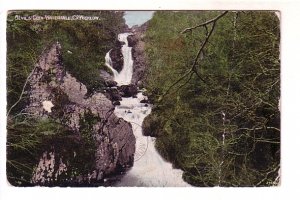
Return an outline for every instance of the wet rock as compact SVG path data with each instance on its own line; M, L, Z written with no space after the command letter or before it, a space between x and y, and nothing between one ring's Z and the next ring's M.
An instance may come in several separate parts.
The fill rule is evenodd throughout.
M41 155L40 162L36 164L36 168L33 173L31 184L36 185L59 186L95 186L103 184L104 178L109 179L110 174L120 174L125 171L133 165L133 159L135 151L135 138L133 134L131 124L121 119L114 115L114 107L109 99L103 93L95 93L88 97L86 86L78 81L75 77L65 71L61 61L61 47L59 43L55 43L41 55L40 59L34 69L33 74L29 80L29 103L25 110L25 112L36 118L52 119L60 123L68 130L68 135L62 136L53 136L52 140L45 144L45 151ZM116 88L110 91L116 103L121 98ZM50 102L54 106L50 112L46 110L42 102ZM87 141L82 134L88 134L95 139Z
M149 103L149 100L148 99L144 99L139 102L141 103Z
M110 55L112 62L112 66L116 71L120 72L123 68L124 63L122 51L122 47L123 43L118 41L117 45L110 51Z
M119 90L121 95L123 96L121 97L132 97L137 95L138 91L137 86L133 84L128 84L130 85L123 85L119 87L118 86L118 90Z
M114 101L113 104L115 106L121 105L120 101Z
M110 89L106 90L106 94L105 92L107 98L109 98L112 102L117 101L121 101L122 99L122 98L121 94L117 88L108 88Z
M107 80L106 82L105 80L105 85L108 87L116 87L117 86L117 82L112 80Z

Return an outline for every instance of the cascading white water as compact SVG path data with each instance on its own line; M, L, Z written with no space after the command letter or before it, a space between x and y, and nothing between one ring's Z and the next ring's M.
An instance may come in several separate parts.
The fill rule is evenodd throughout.
M122 45L122 49L121 49L123 57L124 64L123 68L119 73L113 68L112 63L110 56L110 51L106 54L105 61L106 59L106 64L112 71L114 76L114 80L119 84L117 85L127 85L131 83L131 80L133 71L132 67L133 63L132 55L131 53L132 47L129 47L128 45L128 41L127 39L128 35L131 35L131 33L123 33L118 35L118 40L125 43L126 44Z
M166 162L155 149L155 139L147 136L143 136L142 131L142 123L145 117L151 113L151 105L144 103L140 103L140 101L148 98L142 94L142 90L137 94L137 98L129 97L131 98L122 98L121 105L116 107L114 113L119 117L131 123L134 134L136 138L136 151L134 161L134 165L124 176L116 186L148 186L159 187L168 186L172 187L181 186L191 186L182 180L182 170L176 169L173 168L171 163ZM128 45L127 37L130 33L123 33L119 35L119 40L125 42L122 48L122 51L124 59L124 65L122 70L119 74L116 70L113 70L114 74L114 80L120 85L128 84L131 83L133 62L131 53L131 49ZM106 56L106 65L112 68L109 52Z
M112 61L110 55L111 49L110 51L106 53L105 59L106 63L105 63L107 67L108 67L112 70L113 74L114 77L118 76L118 72L112 67Z

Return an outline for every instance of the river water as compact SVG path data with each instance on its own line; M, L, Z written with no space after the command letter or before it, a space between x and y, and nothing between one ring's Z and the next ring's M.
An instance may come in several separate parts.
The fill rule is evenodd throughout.
M142 124L145 117L151 113L151 105L144 103L140 103L140 101L148 98L142 94L142 90L140 90L136 98L131 97L129 98L122 98L119 106L116 106L114 113L119 117L131 123L134 134L136 138L136 151L134 159L134 165L122 178L115 186L137 186L154 187L173 186L171 187L180 186L189 186L182 178L182 170L176 169L173 168L171 163L165 161L160 155L155 148L155 138L147 136L143 136L142 131ZM113 69L111 59L108 52L105 58L107 66L112 69L114 76L114 80L120 85L128 85L131 81L133 68L133 63L131 49L128 45L127 36L132 33L121 33L118 37L119 41L126 43L122 47L122 52L124 60L124 65L120 73Z

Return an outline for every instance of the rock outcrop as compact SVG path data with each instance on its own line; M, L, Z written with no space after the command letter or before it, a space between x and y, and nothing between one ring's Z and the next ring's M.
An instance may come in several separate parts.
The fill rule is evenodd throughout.
M87 88L64 69L61 57L61 47L59 43L56 43L43 53L35 67L32 75L29 80L28 96L30 97L29 104L26 109L27 113L37 118L53 119L63 125L69 131L69 135L57 136L53 136L53 140L49 144L45 144L45 151L41 156L33 175L32 180L32 184L39 185L58 186L56 185L70 186L74 185L78 186L105 185L104 182L109 179L111 174L120 174L132 166L135 150L135 138L133 134L131 124L115 116L113 112L114 108L110 100L105 97L102 93L96 93L87 98ZM110 87L115 83L109 83Z
M116 71L120 72L123 68L124 62L122 52L122 45L125 43L123 43L119 41L118 41L116 45L112 50L111 48L110 55L112 62L112 66Z
M160 117L154 112L152 114L147 116L144 120L142 125L143 129L143 135L146 136L155 137L159 137L161 134L159 129L156 128L162 126L162 121Z
M146 64L146 58L144 53L145 45L144 39L146 30L148 25L148 21L146 23L140 26L133 27L132 29L133 35L129 35L128 38L128 45L133 48L132 49L132 55L134 63L133 64L133 75L131 83L141 88L143 87L143 80L144 82L147 67Z

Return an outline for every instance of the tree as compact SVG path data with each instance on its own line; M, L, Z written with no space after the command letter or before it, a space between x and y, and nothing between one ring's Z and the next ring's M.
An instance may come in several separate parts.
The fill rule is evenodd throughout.
M280 130L280 113L277 106L280 93L279 28L278 20L274 13L266 12L166 12L157 12L150 23L146 35L147 53L149 64L147 87L150 96L156 107L147 119L151 125L152 116L159 116L161 122L155 131L159 132L156 146L163 156L185 171L184 177L189 183L200 186L256 186L270 185L277 177L277 172L279 168Z

